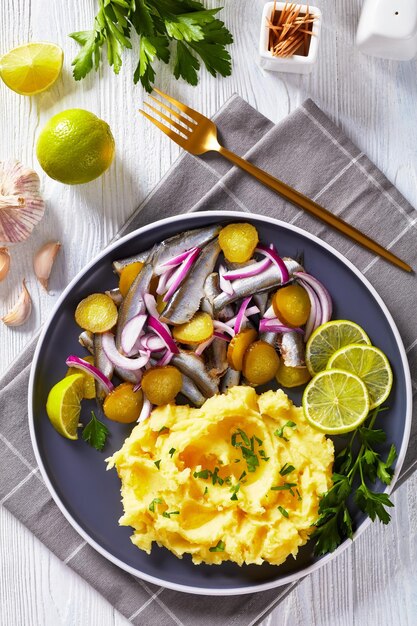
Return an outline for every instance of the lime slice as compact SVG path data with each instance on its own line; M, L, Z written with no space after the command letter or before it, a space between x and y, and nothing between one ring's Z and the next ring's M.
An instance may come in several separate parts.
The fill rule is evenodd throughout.
M306 350L306 364L311 374L314 375L325 369L330 357L339 349L350 344L363 344L371 345L371 341L365 332L360 326L353 322L348 320L335 320L326 323L318 327L312 334L307 343Z
M77 430L84 389L84 378L82 374L74 374L64 378L55 385L49 393L46 405L46 410L49 418L52 424L57 431L66 438L74 440L78 438Z
M385 354L379 349L373 346L354 344L340 349L331 356L326 369L331 369L336 368L356 374L365 384L369 393L370 405L370 410L382 404L387 398L392 388L393 376L389 362Z
M307 421L314 427L322 432L329 434L342 434L353 430L363 423L369 412L370 405L368 392L366 386L362 380L354 374L337 369L322 371L313 378L307 386L303 395L303 407Z
M6 85L11 89L21 95L33 95L49 88L57 79L61 72L63 61L63 52L61 48L55 44L42 42L43 43L31 43L19 46L4 54L0 59L0 76Z

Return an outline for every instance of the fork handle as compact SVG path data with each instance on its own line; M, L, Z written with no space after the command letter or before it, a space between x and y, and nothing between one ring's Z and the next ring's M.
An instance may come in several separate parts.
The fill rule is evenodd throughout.
M413 272L413 270L408 264L363 233L314 201L283 182L222 146L219 147L219 153L233 163L253 176L262 183L273 190L292 203L302 208L309 213L345 235L349 237L365 248L379 255L405 271Z

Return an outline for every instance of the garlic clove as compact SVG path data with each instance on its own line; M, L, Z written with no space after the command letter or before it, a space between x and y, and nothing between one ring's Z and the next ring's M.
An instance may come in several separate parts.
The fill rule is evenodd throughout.
M8 248L4 247L0 247L0 282L4 280L8 274L10 267L10 255L8 251Z
M2 319L3 323L9 326L19 326L25 323L29 317L32 309L32 303L30 295L27 289L25 280L23 280L22 287L22 291L17 301L13 307Z
M42 219L45 209L44 202L40 193L40 179L36 172L24 166L17 161L0 161L0 241L7 242L18 242L28 239L34 227Z
M57 242L48 242L41 247L36 253L34 257L34 271L39 281L46 291L48 291L48 282L55 259L61 247L61 243Z

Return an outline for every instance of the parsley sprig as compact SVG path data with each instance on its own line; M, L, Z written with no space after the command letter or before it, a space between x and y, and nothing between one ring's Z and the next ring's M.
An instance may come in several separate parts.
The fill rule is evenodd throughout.
M98 420L94 412L95 411L91 411L92 417L90 421L84 428L82 432L82 439L90 445L99 451L103 450L109 431L105 424Z
M219 75L226 76L231 75L231 58L226 46L234 41L223 22L215 17L220 8L207 10L199 0L98 0L98 11L95 17L92 30L74 32L70 36L82 47L73 61L73 74L76 81L84 78L93 68L97 71L101 62L103 48L106 47L107 61L117 75L122 67L122 54L125 49L132 49L132 34L134 30L139 37L138 52L138 64L134 74L134 83L140 81L147 91L151 91L155 76L154 61L161 61L167 64L173 56L173 73L177 79L181 77L191 84L196 85L198 81L198 72L202 63L213 76Z
M366 481L375 482L377 477L385 484L390 484L394 471L392 466L396 458L396 449L393 444L384 462L374 446L387 440L384 430L372 428L381 409L376 409L371 414L366 425L355 430L348 445L336 456L335 466L336 470L333 475L333 485L329 491L324 494L320 501L319 510L319 517L312 538L316 540L315 553L321 555L332 552L347 538L352 538L353 534L352 521L348 506L348 499L352 495L358 507L374 521L378 518L382 523L387 524L391 518L386 507L394 507L387 494L373 491L368 485ZM353 447L357 436L360 442L360 448L356 456ZM360 483L357 488L353 482L359 478Z

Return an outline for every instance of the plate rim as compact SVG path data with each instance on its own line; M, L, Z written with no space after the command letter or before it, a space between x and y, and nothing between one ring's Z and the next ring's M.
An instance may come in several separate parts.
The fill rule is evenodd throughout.
M130 574L153 584L177 591L196 595L225 596L241 595L265 591L295 582L316 571L338 556L350 545L351 541L347 539L333 552L324 556L315 563L298 572L270 582L243 587L223 589L219 588L192 587L187 585L167 581L145 573L125 563L113 555L99 544L82 528L65 507L50 480L37 445L33 407L34 380L41 349L52 321L65 298L84 275L111 251L142 234L153 230L162 225L175 223L187 219L193 221L203 216L214 218L254 219L268 224L272 223L282 228L296 233L314 242L335 256L351 270L376 300L390 325L398 347L405 377L406 393L406 409L404 434L391 484L383 491L390 495L396 483L404 461L409 441L412 421L412 394L410 369L404 345L395 321L381 297L371 283L353 263L331 245L305 230L297 226L272 217L254 213L215 210L180 214L152 222L114 240L80 270L63 291L48 316L37 342L31 366L28 388L28 418L31 443L42 477L51 496L65 518L86 542L108 560ZM368 516L360 525L353 535L352 541L356 540L372 522Z

